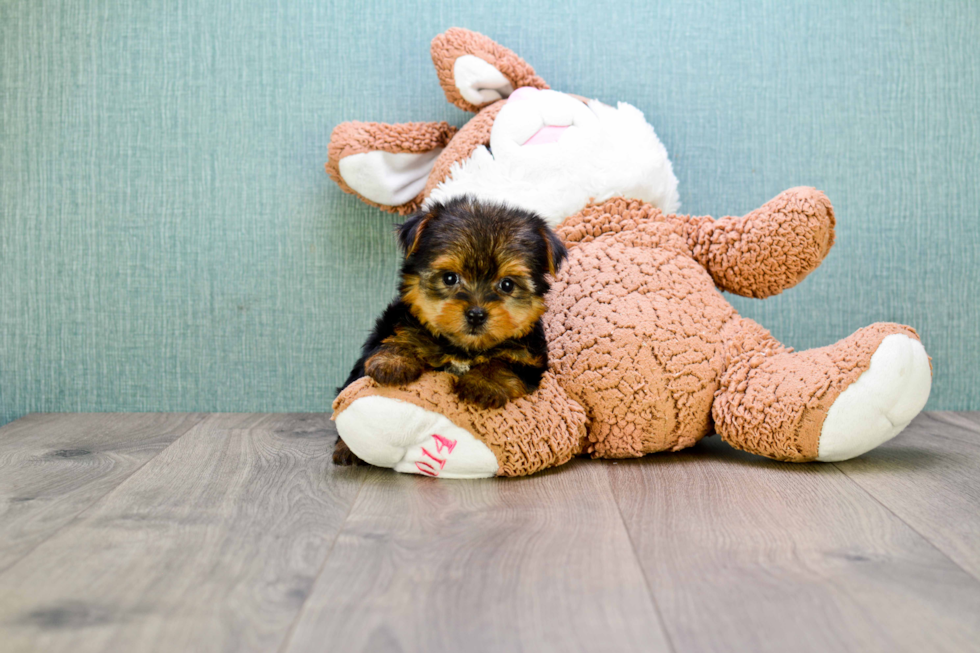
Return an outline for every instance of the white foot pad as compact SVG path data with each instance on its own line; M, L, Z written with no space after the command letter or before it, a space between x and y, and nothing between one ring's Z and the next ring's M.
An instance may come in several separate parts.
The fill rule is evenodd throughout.
M885 337L872 357L870 367L836 399L829 411L821 431L817 460L830 462L846 460L860 455L896 436L924 407L929 396L932 378L928 356L920 342L904 334L894 334Z
M457 426L444 416L409 403L385 397L370 396L357 399L336 417L338 432L352 452L364 461L376 466L392 468L399 472L446 478L482 478L494 476L499 468L496 458L489 448L466 430Z

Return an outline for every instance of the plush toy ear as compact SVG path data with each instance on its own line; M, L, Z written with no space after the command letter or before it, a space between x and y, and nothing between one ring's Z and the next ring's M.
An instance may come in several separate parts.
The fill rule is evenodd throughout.
M564 244L550 228L545 228L540 231L545 242L547 253L549 272L553 277L556 274L567 257L567 250Z
M532 67L512 51L496 43L482 34L459 28L452 28L433 39L431 47L432 58L441 84L448 100L461 109L477 113L481 107L508 96L514 89L527 86L546 90L549 86L536 75Z
M378 123L346 122L338 125L333 131L328 149L327 172L344 191L360 196L366 203L388 211L407 215L418 209L427 180L438 156L458 130L444 122L390 124Z
M431 221L435 216L434 212L429 211L427 212L420 212L413 215L404 222L396 227L399 242L406 258L415 252L424 229Z

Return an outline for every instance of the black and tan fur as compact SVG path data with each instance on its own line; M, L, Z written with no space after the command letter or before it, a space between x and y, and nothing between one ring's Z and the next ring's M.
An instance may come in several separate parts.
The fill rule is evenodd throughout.
M413 216L397 228L404 255L398 296L380 316L343 388L366 375L383 385L398 385L412 382L428 369L453 373L456 393L463 399L485 408L497 408L536 389L548 365L547 348L541 317L546 307L544 298L550 286L547 276L555 273L567 254L564 246L541 218L530 212L462 196ZM356 462L356 458L339 439L333 460L341 465Z

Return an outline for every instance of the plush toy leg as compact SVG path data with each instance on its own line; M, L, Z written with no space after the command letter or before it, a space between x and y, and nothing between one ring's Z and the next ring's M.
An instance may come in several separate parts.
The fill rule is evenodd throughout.
M898 434L924 408L931 386L931 369L928 357L914 330L902 325L881 323L869 326L828 347L792 353L755 322L739 318L728 328L727 368L712 408L717 431L727 442L740 449L779 460L796 462L845 460L862 454Z
M585 440L585 414L579 405L568 398L551 374L546 374L539 389L526 397L510 402L502 409L482 409L462 401L453 393L451 376L445 373L428 373L411 385L395 387L381 387L369 378L363 378L346 388L334 403L334 417L340 435L353 453L368 463L402 472L449 478L476 478L496 475L520 476L563 463L582 451Z

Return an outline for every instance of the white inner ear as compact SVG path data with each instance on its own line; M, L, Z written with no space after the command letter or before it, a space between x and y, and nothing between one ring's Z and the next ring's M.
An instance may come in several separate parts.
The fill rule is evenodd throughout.
M420 153L392 153L381 151L375 151L351 155L340 160L339 169L341 176L348 185L359 194L369 200L387 206L398 206L414 199L424 188L428 177L442 148L437 148L428 152Z
M514 90L510 82L501 72L488 62L474 55L464 55L455 59L454 68L454 75L455 85L464 99L474 105L481 105L508 97Z

